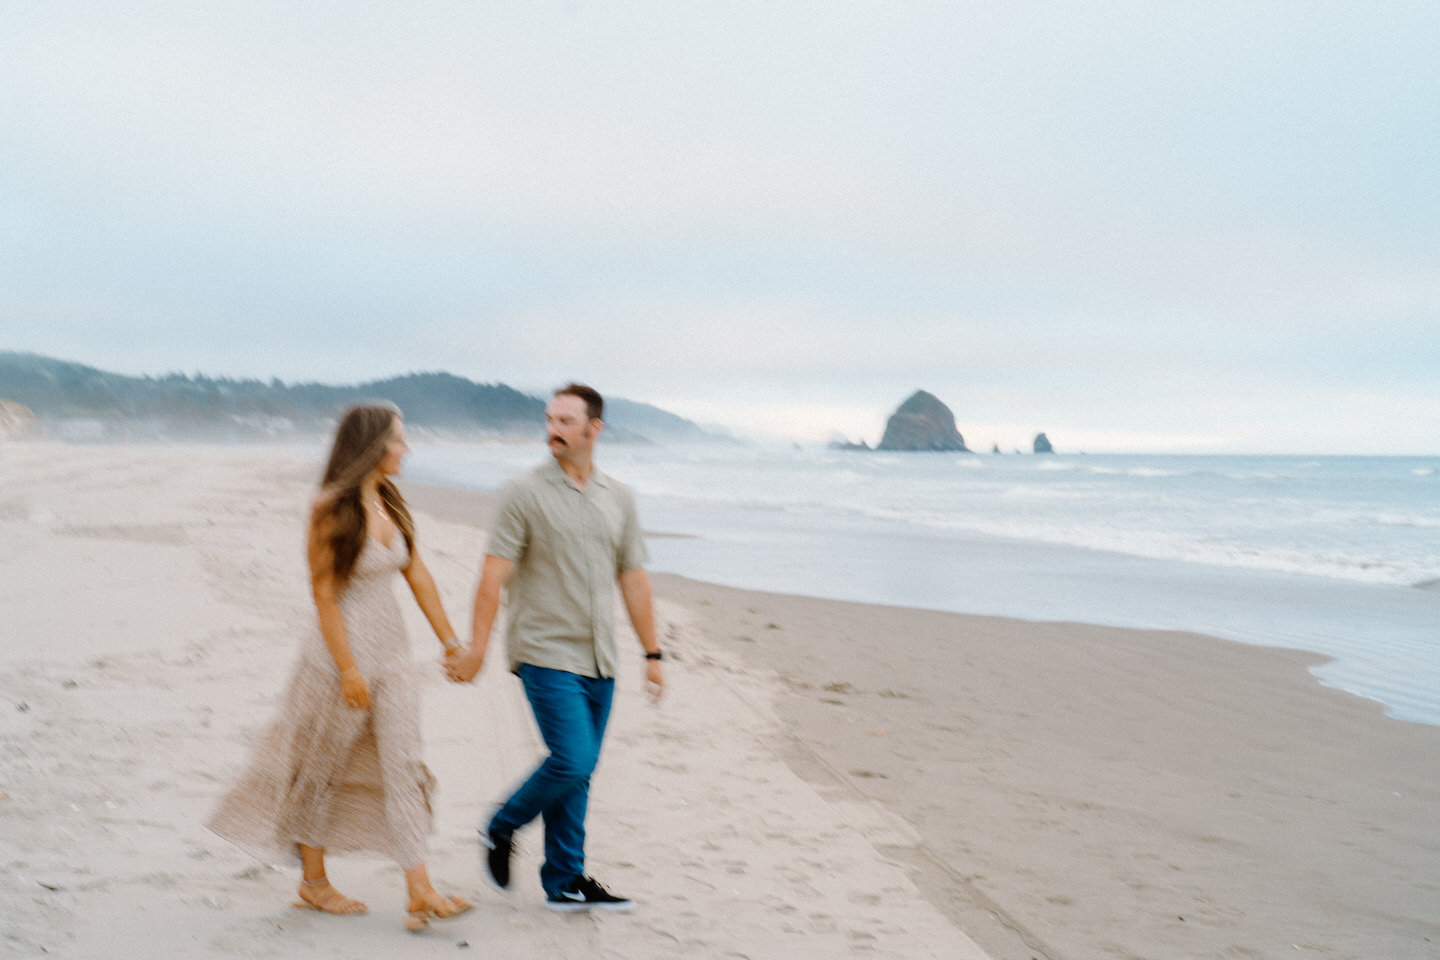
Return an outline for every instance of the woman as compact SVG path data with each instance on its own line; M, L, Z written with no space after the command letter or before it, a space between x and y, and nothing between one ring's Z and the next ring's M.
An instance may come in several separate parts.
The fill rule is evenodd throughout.
M365 905L340 893L326 878L326 852L371 851L391 856L404 868L408 894L406 929L421 930L432 919L451 917L471 908L466 900L438 895L423 864L434 780L421 758L418 691L408 640L393 589L393 576L402 574L433 629L447 649L458 646L431 576L415 548L413 520L394 481L408 448L399 411L386 406L359 406L348 411L340 423L309 525L308 558L319 629L307 635L280 714L256 750L245 773L219 805L208 827L259 857L298 857L303 870L296 906L341 915L363 914Z

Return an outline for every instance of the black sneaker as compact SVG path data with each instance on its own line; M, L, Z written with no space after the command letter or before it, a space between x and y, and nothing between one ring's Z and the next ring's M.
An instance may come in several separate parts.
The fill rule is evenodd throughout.
M569 888L552 892L547 895L547 907L553 911L570 912L594 909L616 912L626 912L635 908L634 901L613 895L591 877L583 877Z
M510 864L514 846L512 834L497 832L482 833L482 841L487 849L485 860L488 872L492 882L498 889L506 890L510 882Z

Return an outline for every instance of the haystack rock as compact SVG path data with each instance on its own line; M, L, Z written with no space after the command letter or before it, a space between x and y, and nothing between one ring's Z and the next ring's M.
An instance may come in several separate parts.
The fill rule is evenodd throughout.
M962 436L957 430L953 413L944 403L928 392L921 390L910 396L888 420L884 435L875 449L894 451L947 451L968 452Z
M1053 447L1044 432L1040 432L1034 439L1033 444L1033 452L1036 454L1049 454L1054 453Z

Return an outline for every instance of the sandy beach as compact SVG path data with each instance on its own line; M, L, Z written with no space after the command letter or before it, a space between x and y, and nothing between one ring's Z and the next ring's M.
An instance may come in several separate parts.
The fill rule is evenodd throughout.
M633 639L591 805L590 863L596 877L641 902L633 915L557 916L545 911L538 885L539 830L523 833L514 892L492 891L479 869L475 826L540 753L522 693L495 653L474 688L444 682L437 647L417 609L406 606L416 659L428 664L424 714L427 760L441 784L429 862L438 887L476 901L472 913L414 936L403 932L401 871L382 860L336 859L331 877L371 907L364 918L334 918L290 909L296 872L254 861L200 825L275 706L301 630L312 621L302 554L303 521L323 451L265 447L97 446L0 443L0 956L65 958L461 956L588 958L828 958L840 956L982 960L1233 957L1432 958L1440 954L1440 729L1387 719L1377 704L1321 686L1308 671L1318 657L1188 635L945 614L732 590L668 575L657 576L657 612L671 667L666 701L652 709L639 692L641 661ZM490 497L407 484L423 550L453 621L465 633Z

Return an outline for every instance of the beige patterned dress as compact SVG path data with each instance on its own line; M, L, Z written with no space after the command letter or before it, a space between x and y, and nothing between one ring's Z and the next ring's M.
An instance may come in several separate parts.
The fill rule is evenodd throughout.
M367 536L352 577L338 600L351 650L370 691L371 707L367 711L346 706L341 695L336 665L317 627L308 633L278 716L255 749L238 781L220 802L206 826L262 860L298 859L298 843L326 849L327 853L372 852L389 856L406 869L423 864L435 780L422 760L417 678L395 592L395 577L409 562L405 539L397 531L389 548Z

